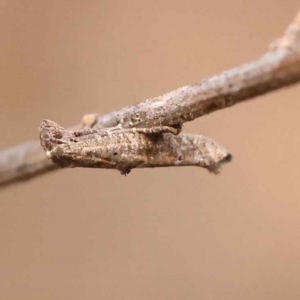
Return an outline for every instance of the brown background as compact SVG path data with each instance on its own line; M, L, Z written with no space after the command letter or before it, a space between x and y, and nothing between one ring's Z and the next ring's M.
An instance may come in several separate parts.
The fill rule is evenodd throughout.
M0 299L156 299L300 299L300 138L299 134L300 88L294 87L261 97L253 101L204 117L186 125L184 131L204 134L226 146L234 155L233 162L218 177L196 168L174 168L154 170L135 170L125 178L115 171L79 169L57 171L27 183L12 186L0 192ZM77 123L83 114L93 112L105 113L172 90L183 85L195 82L255 58L265 51L269 43L278 37L296 14L299 4L297 0L223 1L176 1L172 0L150 1L82 1L0 0L0 74L1 132L0 147L5 148L37 137L39 122L46 117L66 126Z

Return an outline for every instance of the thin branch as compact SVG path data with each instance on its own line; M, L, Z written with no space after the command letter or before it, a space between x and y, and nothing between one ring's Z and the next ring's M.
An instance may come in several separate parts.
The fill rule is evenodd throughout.
M49 172L58 168L59 167L46 158L46 156L38 141L31 141L15 147L4 150L0 152L0 187L1 187L20 181L24 181L36 176Z
M287 29L284 36L271 44L270 51L256 60L249 63L224 72L219 75L203 80L198 84L185 86L164 95L148 99L143 102L133 106L126 107L116 112L110 113L104 116L99 116L95 126L104 127L112 127L121 124L123 128L140 127L148 127L162 125L174 125L183 123L213 112L253 98L260 95L294 84L300 81L300 10L295 19Z
M167 94L147 100L137 105L123 108L119 111L110 113L104 116L87 115L84 122L84 126L97 128L110 127L120 125L124 128L162 126L178 126L182 123L193 120L201 116L212 112L278 89L300 82L300 12L288 28L284 36L272 45L270 51L257 60L202 81L198 84L190 86L185 86ZM22 145L0 152L0 186L26 179L48 172L58 168L49 162L38 142Z

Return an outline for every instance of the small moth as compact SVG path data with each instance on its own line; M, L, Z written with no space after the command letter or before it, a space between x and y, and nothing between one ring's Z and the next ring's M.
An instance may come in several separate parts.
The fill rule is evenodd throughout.
M217 144L213 141L200 135L178 134L180 129L167 126L161 126L146 128L122 128L118 127L95 129L83 129L75 131L67 130L55 123L49 120L43 120L40 126L40 136L41 144L45 150L48 157L55 163L63 167L79 167L98 168L117 169L123 174L128 174L133 168L148 168L174 166L200 166L216 173L222 163L229 161L231 157L227 150Z

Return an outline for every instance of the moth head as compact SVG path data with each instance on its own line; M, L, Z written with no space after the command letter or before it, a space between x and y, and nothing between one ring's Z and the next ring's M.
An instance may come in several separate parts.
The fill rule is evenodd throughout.
M40 133L40 139L42 147L47 151L51 151L57 145L62 143L61 141L65 135L66 130L55 122L46 119L42 121L42 122L39 129Z

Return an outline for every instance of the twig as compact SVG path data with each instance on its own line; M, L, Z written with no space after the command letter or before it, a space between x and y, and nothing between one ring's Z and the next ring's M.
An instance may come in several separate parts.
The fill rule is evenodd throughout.
M195 85L182 87L174 91L156 98L149 99L135 106L126 107L118 111L102 116L92 117L89 125L96 128L111 127L120 125L124 128L140 127L149 127L165 125L171 125L178 126L182 123L212 112L278 89L300 82L300 12L297 16L288 28L284 36L273 44L270 51L257 60L225 72L219 75L203 81ZM0 152L0 186L30 178L57 168L50 164L42 149L38 150L38 141L31 144L26 144ZM9 163L8 159L14 156L14 163ZM31 157L30 161L27 157Z
M49 160L47 158L43 150L40 145L37 141L31 141L15 147L4 150L0 152L0 187L2 187L18 181L24 181L44 173L57 169L58 167Z
M148 127L162 125L174 125L183 123L213 112L253 98L260 95L294 84L300 81L300 10L295 19L287 29L284 36L271 44L270 51L256 60L249 63L224 72L219 75L203 80L199 84L184 86L171 92L155 98L151 98L134 106L126 107L116 112L110 113L104 116L99 116L95 126L100 128L105 127L112 127L121 124L123 128L140 127Z

